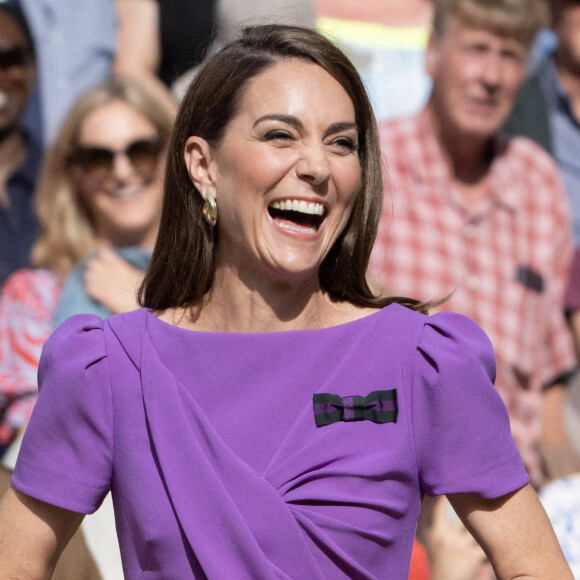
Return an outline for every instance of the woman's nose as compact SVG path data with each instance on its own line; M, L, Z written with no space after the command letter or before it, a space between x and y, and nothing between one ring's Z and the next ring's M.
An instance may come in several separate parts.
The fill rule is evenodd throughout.
M126 181L130 179L136 175L136 170L134 166L125 152L119 151L115 153L113 161L113 174L116 179L120 181Z
M318 185L328 180L330 176L330 165L327 152L321 144L320 146L313 146L305 147L301 153L301 156L296 166L297 173L300 178L308 180L314 185Z

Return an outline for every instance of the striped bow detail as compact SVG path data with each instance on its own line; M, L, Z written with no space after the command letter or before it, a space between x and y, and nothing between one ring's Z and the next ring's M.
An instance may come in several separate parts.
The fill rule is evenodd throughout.
M365 396L350 396L342 397L338 395L326 393L318 393L313 395L313 401L314 415L317 427L325 426L340 421L346 422L368 420L378 423L396 422L398 414L397 393L396 389L374 391Z

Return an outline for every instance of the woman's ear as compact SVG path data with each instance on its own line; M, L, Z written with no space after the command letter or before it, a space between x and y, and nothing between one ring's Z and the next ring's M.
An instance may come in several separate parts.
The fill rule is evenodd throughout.
M184 153L184 159L190 178L197 189L205 199L205 192L209 190L215 191L215 177L214 173L215 167L212 149L208 142L203 138L196 136L190 136L186 142Z

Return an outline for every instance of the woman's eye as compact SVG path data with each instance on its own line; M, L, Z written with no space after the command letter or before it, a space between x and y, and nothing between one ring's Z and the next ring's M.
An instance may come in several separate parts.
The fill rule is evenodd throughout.
M292 140L293 138L291 134L286 131L278 130L268 131L264 136L265 141L279 141Z
M345 152L353 152L357 150L357 145L351 138L341 137L332 141L332 145L338 149Z

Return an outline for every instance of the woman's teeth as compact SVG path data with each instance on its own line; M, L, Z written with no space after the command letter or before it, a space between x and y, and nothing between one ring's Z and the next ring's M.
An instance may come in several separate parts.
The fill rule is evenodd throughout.
M297 232L305 232L315 234L318 230L324 218L325 211L324 204L292 199L275 200L269 204L268 210L271 217L280 227Z
M317 230L317 228L313 226L301 226L297 224L285 222L278 222L278 225L283 228L289 230L302 233L304 232L308 233L315 234Z
M111 197L122 200L131 198L139 194L142 190L141 185L136 187L130 187L117 190L111 193Z
M290 211L303 213L311 215L315 215L322 216L324 212L324 206L319 203L310 202L288 199L284 200L276 200L271 203L272 208L283 211Z

